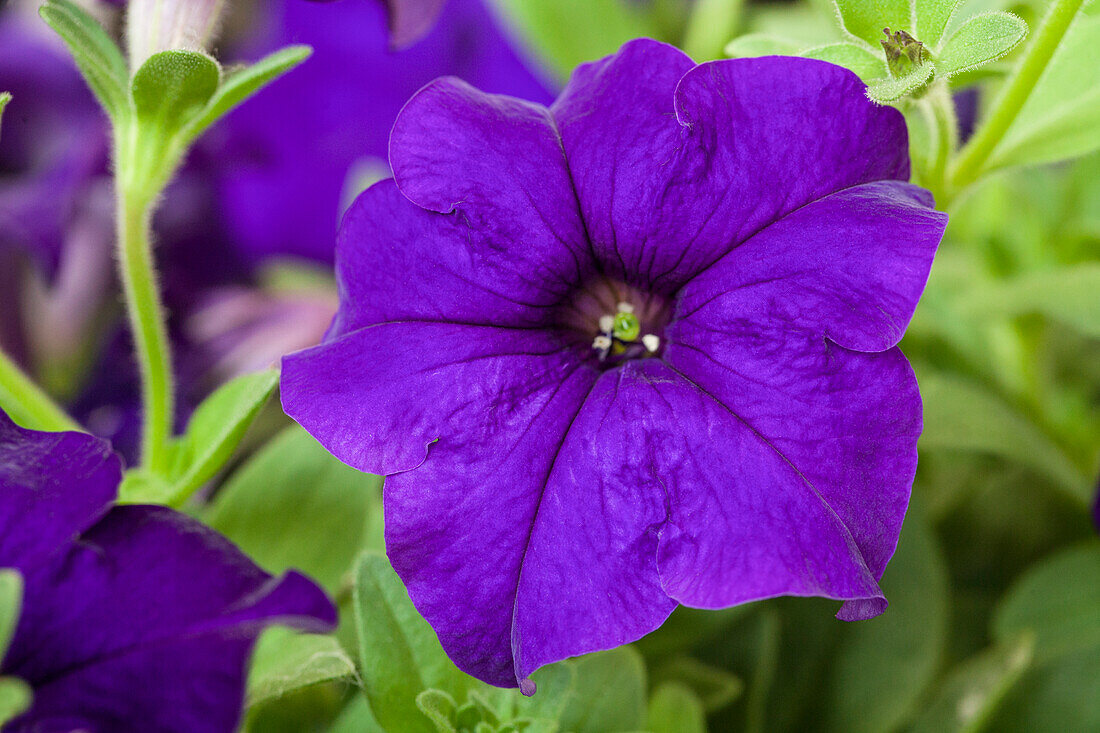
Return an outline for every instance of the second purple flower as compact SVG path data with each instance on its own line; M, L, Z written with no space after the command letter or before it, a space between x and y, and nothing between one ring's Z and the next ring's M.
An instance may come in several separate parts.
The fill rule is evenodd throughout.
M695 63L672 47L640 39L607 59L581 66L551 108L480 92L453 78L429 84L408 103L395 124L389 150L394 176L364 193L346 216L337 245L342 307L324 344L284 360L283 407L339 458L362 470L385 474L386 547L413 600L460 668L490 683L535 691L528 675L543 664L635 640L659 626L678 603L712 609L779 595L812 595L844 600L841 619L869 619L887 606L877 583L895 549L916 465L922 410L913 372L896 346L920 296L946 221L925 191L910 185L905 124L897 110L871 105L856 75L828 63L790 57Z

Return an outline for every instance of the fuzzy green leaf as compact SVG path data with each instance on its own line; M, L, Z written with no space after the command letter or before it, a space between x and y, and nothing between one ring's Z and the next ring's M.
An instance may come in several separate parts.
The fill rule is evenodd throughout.
M1027 24L1017 16L1004 12L995 12L978 15L970 19L951 36L936 57L936 66L940 74L946 77L972 70L999 59L1018 45L1028 33Z
M902 30L912 32L912 10L909 0L833 0L843 28L849 33L873 45L877 45L882 40L884 27L893 31Z
M913 93L925 85L931 78L935 70L934 65L928 60L919 65L915 66L911 72L901 77L888 77L869 83L866 94L870 100L883 104L887 104L898 100Z
M404 731L411 733L435 733L435 727L418 706L417 696L424 690L433 688L446 691L452 698L463 699L478 683L457 669L444 652L433 630L415 609L404 586L384 556L368 553L361 557L357 568L354 596L355 617L360 646L360 666L364 692L376 719L385 730Z
M185 50L170 50L156 53L149 57L135 73L131 83L131 92L136 113L141 124L171 135L192 121L208 103L219 87L221 71L216 61L204 53Z
M358 555L366 546L381 551L381 477L365 474L343 464L300 427L292 425L275 438L232 475L218 493L205 519L211 526L232 540L269 572L278 574L293 567L302 570L333 594L339 592Z
M189 124L185 134L188 139L195 139L214 123L248 98L279 77L308 59L312 52L310 47L302 45L294 45L279 50L246 67L228 75L210 98L203 112Z
M119 48L95 19L79 6L69 0L50 0L39 9L40 16L63 40L71 53L86 82L107 114L116 121L128 113L130 96L128 89L129 74L126 62Z
M247 685L247 704L253 706L281 697L291 692L324 682L353 678L355 674L354 663L335 638L328 635L300 633L284 627L275 626L264 631L257 643L252 657Z
M845 42L841 42L817 47L806 50L800 54L805 57L822 60L845 67L852 71L866 83L886 77L888 73L883 57L880 53L876 54L864 45Z

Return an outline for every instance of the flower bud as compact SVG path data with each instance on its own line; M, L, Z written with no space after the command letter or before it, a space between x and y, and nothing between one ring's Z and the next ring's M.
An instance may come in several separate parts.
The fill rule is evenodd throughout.
M127 38L131 68L136 70L152 55L161 51L179 49L197 51L205 51L216 32L225 6L225 0L130 0L128 7L127 26Z

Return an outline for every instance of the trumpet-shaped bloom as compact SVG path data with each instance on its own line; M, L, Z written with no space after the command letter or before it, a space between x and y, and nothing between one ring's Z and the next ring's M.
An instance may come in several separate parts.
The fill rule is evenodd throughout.
M394 125L389 152L394 176L365 192L347 214L337 242L342 305L324 344L284 359L283 407L337 456L362 470L385 474L387 552L415 602L459 667L491 683L532 692L531 671L556 660L629 642L658 627L678 603L711 609L784 594L842 599L841 619L868 619L887 606L877 582L895 549L916 465L922 408L913 373L897 346L923 288L946 221L925 191L909 184L906 126L897 110L870 104L856 75L823 61L776 57L695 64L673 47L639 39L606 59L581 66L551 108L482 93L455 79L436 80L410 100Z
M315 631L329 630L336 621L334 606L313 582L294 571L276 579L261 570L228 540L196 521L163 506L112 506L121 476L121 462L104 441L82 433L44 433L18 428L0 411L0 567L17 569L24 578L24 598L14 637L0 665L0 673L21 678L33 688L32 708L3 727L5 733L40 731L233 731L241 712L246 661L253 643L264 627L277 622Z

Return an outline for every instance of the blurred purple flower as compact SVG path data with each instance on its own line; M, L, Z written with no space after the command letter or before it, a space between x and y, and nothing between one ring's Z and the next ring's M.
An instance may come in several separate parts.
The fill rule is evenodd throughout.
M253 48L242 50L250 59L289 43L306 43L315 47L311 59L234 112L211 140L225 160L219 171L227 221L237 246L253 261L278 253L331 263L337 222L349 197L367 186L354 180L364 171L371 182L387 175L386 150L390 129L400 108L416 90L439 75L456 75L481 88L543 103L552 96L514 46L510 44L481 0L451 0L439 24L418 44L397 54L387 51L385 15L379 3L354 0L320 5L293 0L272 1L265 16L270 26Z
M277 580L261 570L225 538L183 514L159 506L114 506L122 466L105 441L80 433L45 433L21 429L0 412L0 566L18 569L25 582L23 605L13 641L2 661L3 673L24 679L35 691L32 708L4 727L5 733L64 730L129 731L232 731L240 718L246 662L255 639L269 624L283 624L313 631L329 631L337 621L334 607L312 580L292 571Z
M71 224L87 217L101 218L103 201L92 211L85 210L85 194L95 186L95 179L107 173L108 155L105 118L73 66L71 60L27 26L26 21L12 11L0 11L0 84L14 96L5 113L0 145L0 250L17 249L32 256L42 268L51 274L58 265ZM112 204L106 201L108 219Z
M642 39L578 70L552 108L483 93L454 78L430 83L405 106L392 131L390 154L395 176L364 193L345 217L338 241L339 314L323 345L284 358L283 407L338 457L359 469L387 475L385 504L388 553L414 601L460 668L490 683L534 691L528 675L543 664L635 640L658 626L678 603L711 609L779 595L814 595L844 600L841 619L868 619L887 606L877 583L897 542L916 465L922 410L914 374L896 345L915 308L946 222L925 190L910 185L905 124L897 110L868 103L858 77L834 65L792 57L720 61L697 66L673 47Z

